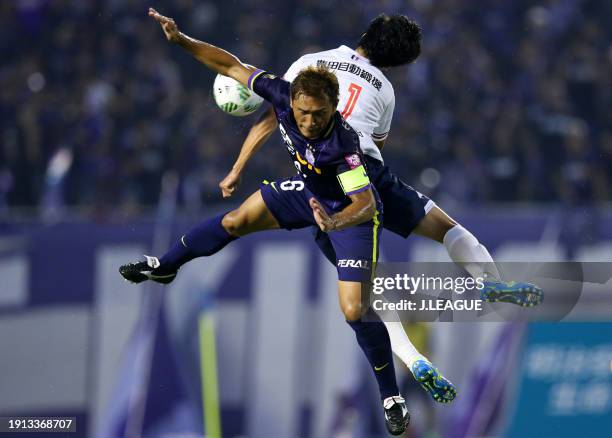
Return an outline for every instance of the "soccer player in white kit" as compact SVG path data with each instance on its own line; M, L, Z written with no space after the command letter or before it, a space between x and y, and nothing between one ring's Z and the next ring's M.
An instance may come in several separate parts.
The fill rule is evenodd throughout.
M380 70L413 62L420 54L421 31L418 25L403 15L383 15L373 19L355 50L343 45L335 49L304 55L291 65L283 78L291 82L303 68L313 65L324 65L336 73L340 86L340 99L337 108L359 135L361 148L365 155L369 174L380 195L384 210L384 228L406 238L413 232L441 243L445 246L451 259L474 277L485 278L485 286L481 291L481 298L489 302L503 301L529 307L540 303L543 296L541 288L528 283L503 281L487 249L467 230L451 218L431 200L415 190L384 166L381 152L389 132L395 105L395 97L393 87ZM456 397L455 387L411 344L400 322L385 322L394 352L408 367L414 376L437 402L447 403ZM232 169L220 184L223 196L228 198L236 190L245 164L278 126L273 113L268 110L252 128ZM317 245L334 265L337 261L326 234L315 229Z

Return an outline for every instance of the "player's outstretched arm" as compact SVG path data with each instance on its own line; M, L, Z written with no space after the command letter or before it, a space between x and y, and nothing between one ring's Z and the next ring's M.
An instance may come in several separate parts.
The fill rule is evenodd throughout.
M314 218L322 231L327 232L348 228L365 222L373 218L376 213L376 205L374 196L371 187L366 190L349 196L352 202L341 211L331 216L329 216L321 204L315 198L311 198L309 202L312 209Z
M219 186L222 192L224 198L230 197L237 189L239 185L242 172L246 164L251 158L267 140L277 127L278 123L272 105L268 109L252 127L242 146L238 157L232 169L224 179L220 182Z
M210 44L197 40L186 35L179 31L178 27L172 18L166 17L160 14L154 8L149 8L148 15L155 19L160 25L168 41L178 44L190 53L198 60L214 71L223 75L228 76L247 86L247 82L250 75L257 68L243 65L238 58L232 54L224 50Z

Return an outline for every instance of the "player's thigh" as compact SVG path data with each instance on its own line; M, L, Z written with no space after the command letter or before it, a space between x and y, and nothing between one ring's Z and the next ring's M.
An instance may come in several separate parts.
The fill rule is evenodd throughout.
M347 321L355 321L360 319L368 308L368 297L370 285L366 282L348 281L338 280L338 295L340 307Z
M336 263L338 279L342 281L370 282L375 270L376 262L378 261L379 245L382 228L377 215L374 220L339 231L335 231L328 233L330 239L337 259Z
M379 176L376 187L384 207L384 228L405 238L409 236L434 204L431 200L408 185L396 175L386 171Z
M318 226L311 226L311 232L317 245L319 249L327 259L335 266L337 258L333 245L329 237L328 233L321 231Z
M458 224L455 221L441 209L435 205L424 217L419 223L413 231L417 234L442 243L445 233Z
M276 220L280 228L288 230L304 228L312 225L316 225L311 208L309 204L309 198L314 196L306 186L304 181L298 176L281 179L271 182L264 181L260 188L263 201L266 205L269 211Z
M254 232L280 228L278 222L269 210L263 200L260 189L250 196L236 209L226 214L221 222L223 226L229 234L239 237Z

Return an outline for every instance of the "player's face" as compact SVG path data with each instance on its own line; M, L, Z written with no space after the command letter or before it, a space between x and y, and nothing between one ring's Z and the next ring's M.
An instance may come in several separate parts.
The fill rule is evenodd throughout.
M328 99L309 96L300 93L291 102L294 117L301 134L308 139L315 139L322 136L330 121L335 111L335 109Z

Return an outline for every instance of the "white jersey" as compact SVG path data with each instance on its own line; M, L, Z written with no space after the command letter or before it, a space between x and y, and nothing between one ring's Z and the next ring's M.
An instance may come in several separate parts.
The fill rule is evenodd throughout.
M284 76L285 80L292 82L301 70L310 66L324 65L331 69L337 76L340 88L339 103L337 109L359 135L361 148L364 153L382 162L382 155L373 140L377 141L386 139L390 128L395 102L394 90L391 84L377 67L371 65L370 61L348 47L343 45L338 48L326 51L304 55L292 64Z

